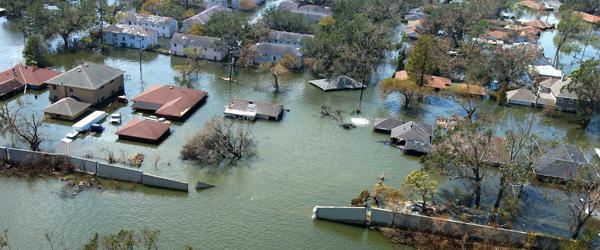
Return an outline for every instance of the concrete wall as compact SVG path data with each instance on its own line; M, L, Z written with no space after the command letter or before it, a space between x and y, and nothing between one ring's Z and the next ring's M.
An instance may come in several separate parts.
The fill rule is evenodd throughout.
M366 225L366 208L362 207L346 207L342 208L338 207L331 207L327 206L323 207L321 206L317 206L314 211L315 211L316 218L344 223L348 224L359 225Z
M0 147L0 161L4 161L8 160L7 156L7 152L6 148L2 147Z
M66 163L70 164L80 171L83 172L96 175L97 171L97 162L81 158L75 157L68 157L66 161Z
M23 165L28 165L44 163L49 164L55 164L57 163L55 154L25 150L9 148L8 147L7 152L9 161Z
M102 163L97 163L97 176L109 179L138 183L141 183L143 173L141 172L143 171L114 166Z
M181 182L164 178L152 175L146 174L144 173L142 176L142 184L149 186L158 187L182 191L188 191L188 184L186 183Z

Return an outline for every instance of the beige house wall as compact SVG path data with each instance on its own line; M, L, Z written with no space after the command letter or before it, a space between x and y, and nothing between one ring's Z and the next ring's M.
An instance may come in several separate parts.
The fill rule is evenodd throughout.
M112 97L120 93L124 90L124 79L123 75L121 75L104 85L100 88L95 90L90 89L73 87L56 85L49 85L50 94L50 98L51 102L55 102L63 98L68 97L74 97L79 100L90 104L95 105L99 104Z

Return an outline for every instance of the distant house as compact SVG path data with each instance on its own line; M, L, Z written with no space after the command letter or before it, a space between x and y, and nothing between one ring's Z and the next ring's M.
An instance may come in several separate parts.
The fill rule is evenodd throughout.
M413 20L409 20L406 27L405 32L406 36L412 39L417 39L420 37L420 33L423 27L423 19L415 19Z
M550 65L541 65L539 66L529 65L528 68L529 73L532 78L542 77L543 78L563 78L564 74L561 70L557 69Z
M134 119L118 130L116 133L118 136L119 140L127 140L140 142L145 143L154 144L158 144L168 137L170 133L170 125L171 124L147 119L143 120Z
M124 93L124 82L123 71L103 65L92 63L85 63L47 81L50 92L50 100L54 102L66 97L72 97L76 100L94 105L98 105L120 94Z
M426 154L430 152L432 144L433 134L433 126L410 121L392 129L391 134L391 142L402 150L409 153Z
M314 80L308 81L313 85L319 88L324 91L343 90L349 90L367 88L364 84L344 75L323 79Z
M27 66L19 64L5 71L0 73L0 82L6 82L9 80L13 79L24 85L31 89L40 89L45 87L46 81L56 76L61 74L61 72L33 66Z
M600 16L597 16L583 12L575 12L586 22L588 22L594 24L600 23Z
M544 21L537 19L535 20L534 20L522 23L524 24L524 25L536 28L542 30L550 29L554 28L554 25Z
M157 32L159 37L170 38L177 31L178 25L177 20L171 17L157 16L155 15L143 14L132 12L122 12L118 14L120 15L119 22L120 24L135 25L143 27L147 29L153 30Z
M452 81L450 79L443 77L437 76L425 75L424 78L425 83L426 81L426 86L434 89L439 91L440 90L445 89L452 85ZM406 70L401 70L403 71L397 71L395 74L394 78L403 81L410 79Z
M404 16L404 20L409 21L419 20L424 18L425 16L424 10L423 7L419 7L419 8L412 9L408 11L408 14Z
M565 87L571 83L571 79L564 80L555 78L550 78L540 83L539 91L538 92L541 98L550 100L555 105L557 109L561 111L572 112L576 112L576 105L578 98L576 94L569 92Z
M266 63L275 63L282 59L286 54L292 57L295 61L294 68L302 68L302 54L299 49L293 46L271 43L257 43L252 48L255 52L255 54L253 62L257 64Z
M66 97L54 103L43 109L45 115L55 119L67 120L71 121L75 120L87 112L90 108L91 104L80 102L70 97Z
M246 100L237 99L233 99L226 105L224 113L225 117L237 119L241 119L254 120L258 119L271 120L279 121L282 117L284 112L283 105L278 104L258 102Z
M132 108L135 110L154 113L158 116L174 120L181 120L186 118L194 112L199 107L204 103L208 93L200 90L194 90L178 86L156 85L145 91L136 97L132 99L133 103Z
M375 118L373 125L374 125L374 131L380 133L392 134L391 133L392 129L393 129L406 123L404 122L406 121L396 119L388 118Z
M317 5L307 5L299 6L299 4L292 1L285 1L279 4L279 9L284 10L291 11L289 12L301 14L307 18L315 22L319 22L322 19L333 14L330 10Z
M156 46L158 42L158 33L152 29L148 29L142 26L135 25L117 24L112 25L108 26L103 29L103 37L105 44L114 46L115 47L122 47L127 48L144 49Z
M183 33L187 33L193 24L197 24L202 25L206 24L214 14L221 12L229 12L232 10L227 8L220 5L215 5L183 21L182 24L181 30Z
M525 88L521 88L519 89L508 91L506 93L507 101L510 105L511 104L526 106L537 106L537 97L532 91Z
M586 167L589 167L590 163L580 148L570 145L562 143L554 145L545 143L536 142L536 147L542 156L534 168L534 173L537 179L544 181L548 181L561 183L565 183L572 180L577 177L581 170Z
M265 42L293 46L297 48L301 48L305 40L314 38L314 35L296 33L281 31L276 31L274 30L269 32L268 36L266 37Z
M471 84L467 84L459 83L461 84L457 84L451 85L454 89L462 94L466 95L482 97L482 98L486 96L486 91L485 87Z
M225 0L206 0L204 2L207 8L218 5L225 7L228 7L234 9L238 9L243 10L245 11L252 10L264 3L267 0L229 0L231 1Z
M9 79L2 82L0 82L0 100L5 100L3 99L9 98L15 95L24 91L25 87L26 86L18 81L19 80L13 79Z
M219 39L217 38L205 36L199 36L188 34L179 33L175 33L172 38L170 43L171 51L170 51L172 55L182 56L186 56L187 50L192 53L196 54L202 59L217 61L222 61L226 57L227 53L227 47L223 44L219 44Z

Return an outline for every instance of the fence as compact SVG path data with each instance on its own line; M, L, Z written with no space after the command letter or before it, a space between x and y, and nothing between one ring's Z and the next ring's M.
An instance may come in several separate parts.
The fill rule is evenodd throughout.
M466 235L469 241L476 242L483 242L498 245L509 245L514 247L523 248L531 247L537 249L560 249L571 241L558 237L540 234L536 234L520 231L498 228L482 225L457 221L448 219L432 217L414 214L394 212L389 210L373 208L341 207L333 207L329 206L325 207L318 206L313 209L315 218L349 224L363 226L392 227L407 231L415 231L444 236L457 239L463 239Z
M139 170L121 167L81 158L27 150L0 147L0 160L8 161L15 164L25 165L46 164L58 165L59 164L68 164L74 167L75 170L84 173L95 175L103 178L129 182L140 183L149 186L168 189L188 192L188 184L186 183L173 180L152 175L146 174Z

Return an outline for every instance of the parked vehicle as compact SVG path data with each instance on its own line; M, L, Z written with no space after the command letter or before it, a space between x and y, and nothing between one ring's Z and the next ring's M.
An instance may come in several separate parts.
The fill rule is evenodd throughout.
M114 124L117 125L121 124L121 114L119 113L115 113L111 114L109 121L110 121L110 124Z
M106 112L100 111L94 111L94 112L81 120L72 126L73 130L79 132L84 132L90 130L90 128L92 124L96 124L105 119L107 116Z
M90 128L90 131L93 133L101 133L106 129L103 127L99 124L92 124Z
M80 132L74 131L73 131L69 133L60 141L67 143L69 143L75 140L77 137L79 133Z

